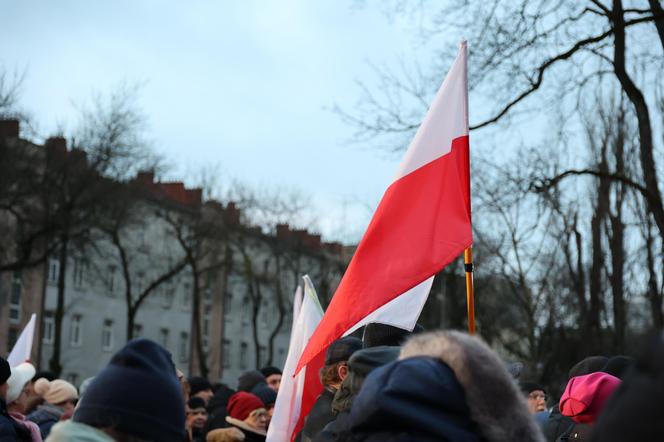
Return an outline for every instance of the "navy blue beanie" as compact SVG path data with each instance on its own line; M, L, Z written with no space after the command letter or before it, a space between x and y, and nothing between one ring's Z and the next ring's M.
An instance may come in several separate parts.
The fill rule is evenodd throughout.
M185 422L183 393L169 352L154 342L146 339L139 339L131 341L115 354L109 363L93 380L74 415L73 420L98 428L111 428L149 441L180 442L185 439Z

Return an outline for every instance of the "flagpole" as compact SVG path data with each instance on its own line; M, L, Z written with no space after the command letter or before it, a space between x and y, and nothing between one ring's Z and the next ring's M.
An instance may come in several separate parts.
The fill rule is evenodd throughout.
M473 269L472 246L464 250L464 258L466 283L467 305L468 331L471 335L475 334L474 288L473 281Z

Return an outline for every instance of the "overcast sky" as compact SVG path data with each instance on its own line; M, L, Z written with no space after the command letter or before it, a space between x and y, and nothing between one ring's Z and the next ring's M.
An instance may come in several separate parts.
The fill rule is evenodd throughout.
M328 109L336 103L349 108L361 95L355 80L369 81L373 78L367 62L391 64L410 51L413 41L406 24L390 22L374 4L359 9L353 0L267 0L207 1L117 0L106 2L84 0L36 1L0 0L0 62L7 69L27 70L20 104L34 116L40 133L47 136L60 126L72 130L76 113L73 103L86 103L94 92L107 93L124 81L144 83L139 101L149 120L148 134L155 146L176 167L168 176L186 179L186 173L207 164L220 164L224 174L254 185L300 188L312 196L322 217L318 227L327 238L359 239L371 214L357 202L376 205L398 165L399 157L388 158L374 151L345 143L353 131ZM350 204L344 217L344 201Z

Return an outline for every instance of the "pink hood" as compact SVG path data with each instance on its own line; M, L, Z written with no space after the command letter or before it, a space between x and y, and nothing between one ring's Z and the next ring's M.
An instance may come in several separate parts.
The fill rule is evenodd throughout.
M609 398L621 383L620 379L611 375L601 372L596 372L585 375L574 377L569 380L564 393L561 398L559 407L562 414L571 418L578 423L592 423L596 421L604 406Z

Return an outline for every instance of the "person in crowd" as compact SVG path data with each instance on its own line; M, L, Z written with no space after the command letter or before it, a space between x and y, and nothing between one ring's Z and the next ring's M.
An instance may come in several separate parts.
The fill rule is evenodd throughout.
M278 392L282 376L282 371L275 367L267 366L260 369L261 374L262 373L266 380L267 385L276 392Z
M238 386L237 391L252 392L255 387L262 385L268 385L265 376L258 370L251 370L243 373L239 376L238 381Z
M347 361L354 353L362 348L362 341L354 337L347 336L334 341L327 349L324 365L321 369L320 374L321 382L324 388L322 392L317 399L305 421L301 434L301 442L307 442L313 440L323 429L326 425L334 419L331 408L332 403L335 394L348 374L348 368Z
M545 438L549 442L556 442L561 435L573 427L574 421L570 418L562 415L559 407L554 407L542 428ZM574 377L584 375L602 370L608 362L609 358L598 355L587 357L575 364L568 372L568 380Z
M627 356L621 355L617 355L609 358L605 365L600 371L614 376L622 380L629 370L634 366L635 362L634 358Z
M199 397L204 400L206 406L214 395L211 383L205 378L196 376L188 379L189 389L189 398L195 397Z
M44 399L44 403L38 406L37 409L28 415L27 419L37 424L39 427L42 439L47 439L52 427L65 416L72 414L76 406L78 397L77 389L70 383L61 379L56 379L50 382L45 378L39 378L34 385L34 391Z
M113 441L119 442L141 440L167 442L181 442L185 440L185 409L181 385L177 378L176 371L169 352L155 342L140 337L129 342L113 356L108 365L98 373L88 388L71 421L56 424L46 442Z
M543 440L540 430L528 410L525 400L501 359L480 339L460 332L440 331L417 335L409 339L402 349L398 360L373 370L367 377L351 408L349 423L353 441L406 441L503 442L507 441L538 442Z
M205 442L205 429L208 416L205 401L200 397L194 396L189 399L186 406L186 425L190 442Z
M620 385L608 401L593 428L593 442L639 441L664 441L664 422L661 405L664 399L664 334L659 333L647 340L645 347L635 362L630 361L630 369L626 372Z
M27 405L24 414L27 415L35 411L38 406L43 404L44 400L40 395L35 392L34 387L37 380L43 378L47 379L48 381L52 381L56 379L56 376L52 372L48 371L37 371L28 385L27 392Z
M231 441L260 442L265 441L267 425L268 414L264 404L256 395L243 391L239 391L232 396L229 400L227 409L228 413L226 419L230 427L228 428L216 429L209 432L207 438L207 442L222 442Z
M358 394L367 375L375 369L397 359L400 351L400 347L392 346L379 346L360 350L354 353L348 360L348 374L335 394L331 407L332 412L335 417L319 434L314 437L314 442L329 442L348 439L350 434L348 426L348 418L353 400Z
M603 372L596 372L585 375L577 376L570 379L561 398L559 407L562 415L567 416L575 422L558 440L590 441L594 423L598 418L609 398L619 386L621 382L619 378Z
M268 386L260 385L252 389L252 393L256 395L263 402L268 413L268 426L270 422L273 414L277 396L277 392Z
M11 375L11 371L8 362L4 358L0 357L0 441L6 441L8 442L18 440L14 421L9 414L7 408L6 401L9 388L7 381Z
M21 427L23 435L29 435L29 437L25 437L21 440L28 440L34 442L40 442L42 439L39 426L35 423L26 419L25 412L27 405L29 385L35 373L35 367L26 361L11 369L11 375L7 381L8 389L6 397L7 408L10 415L15 423L15 427Z
M79 386L79 401L81 400L94 378L94 376L87 378L83 380Z
M223 383L216 390L214 395L208 404L207 410L209 414L206 427L206 433L214 429L227 427L227 423L225 419L227 415L227 407L229 399L236 392Z
M417 324L416 325L412 332L393 326L380 323L370 323L364 327L364 330L362 336L362 342L363 348L367 348L381 346L400 346L409 336L421 333L425 330L421 325Z
M524 381L520 383L521 390L524 394L527 400L528 408L532 415L546 411L546 406L547 396L543 387L536 382L528 381Z

